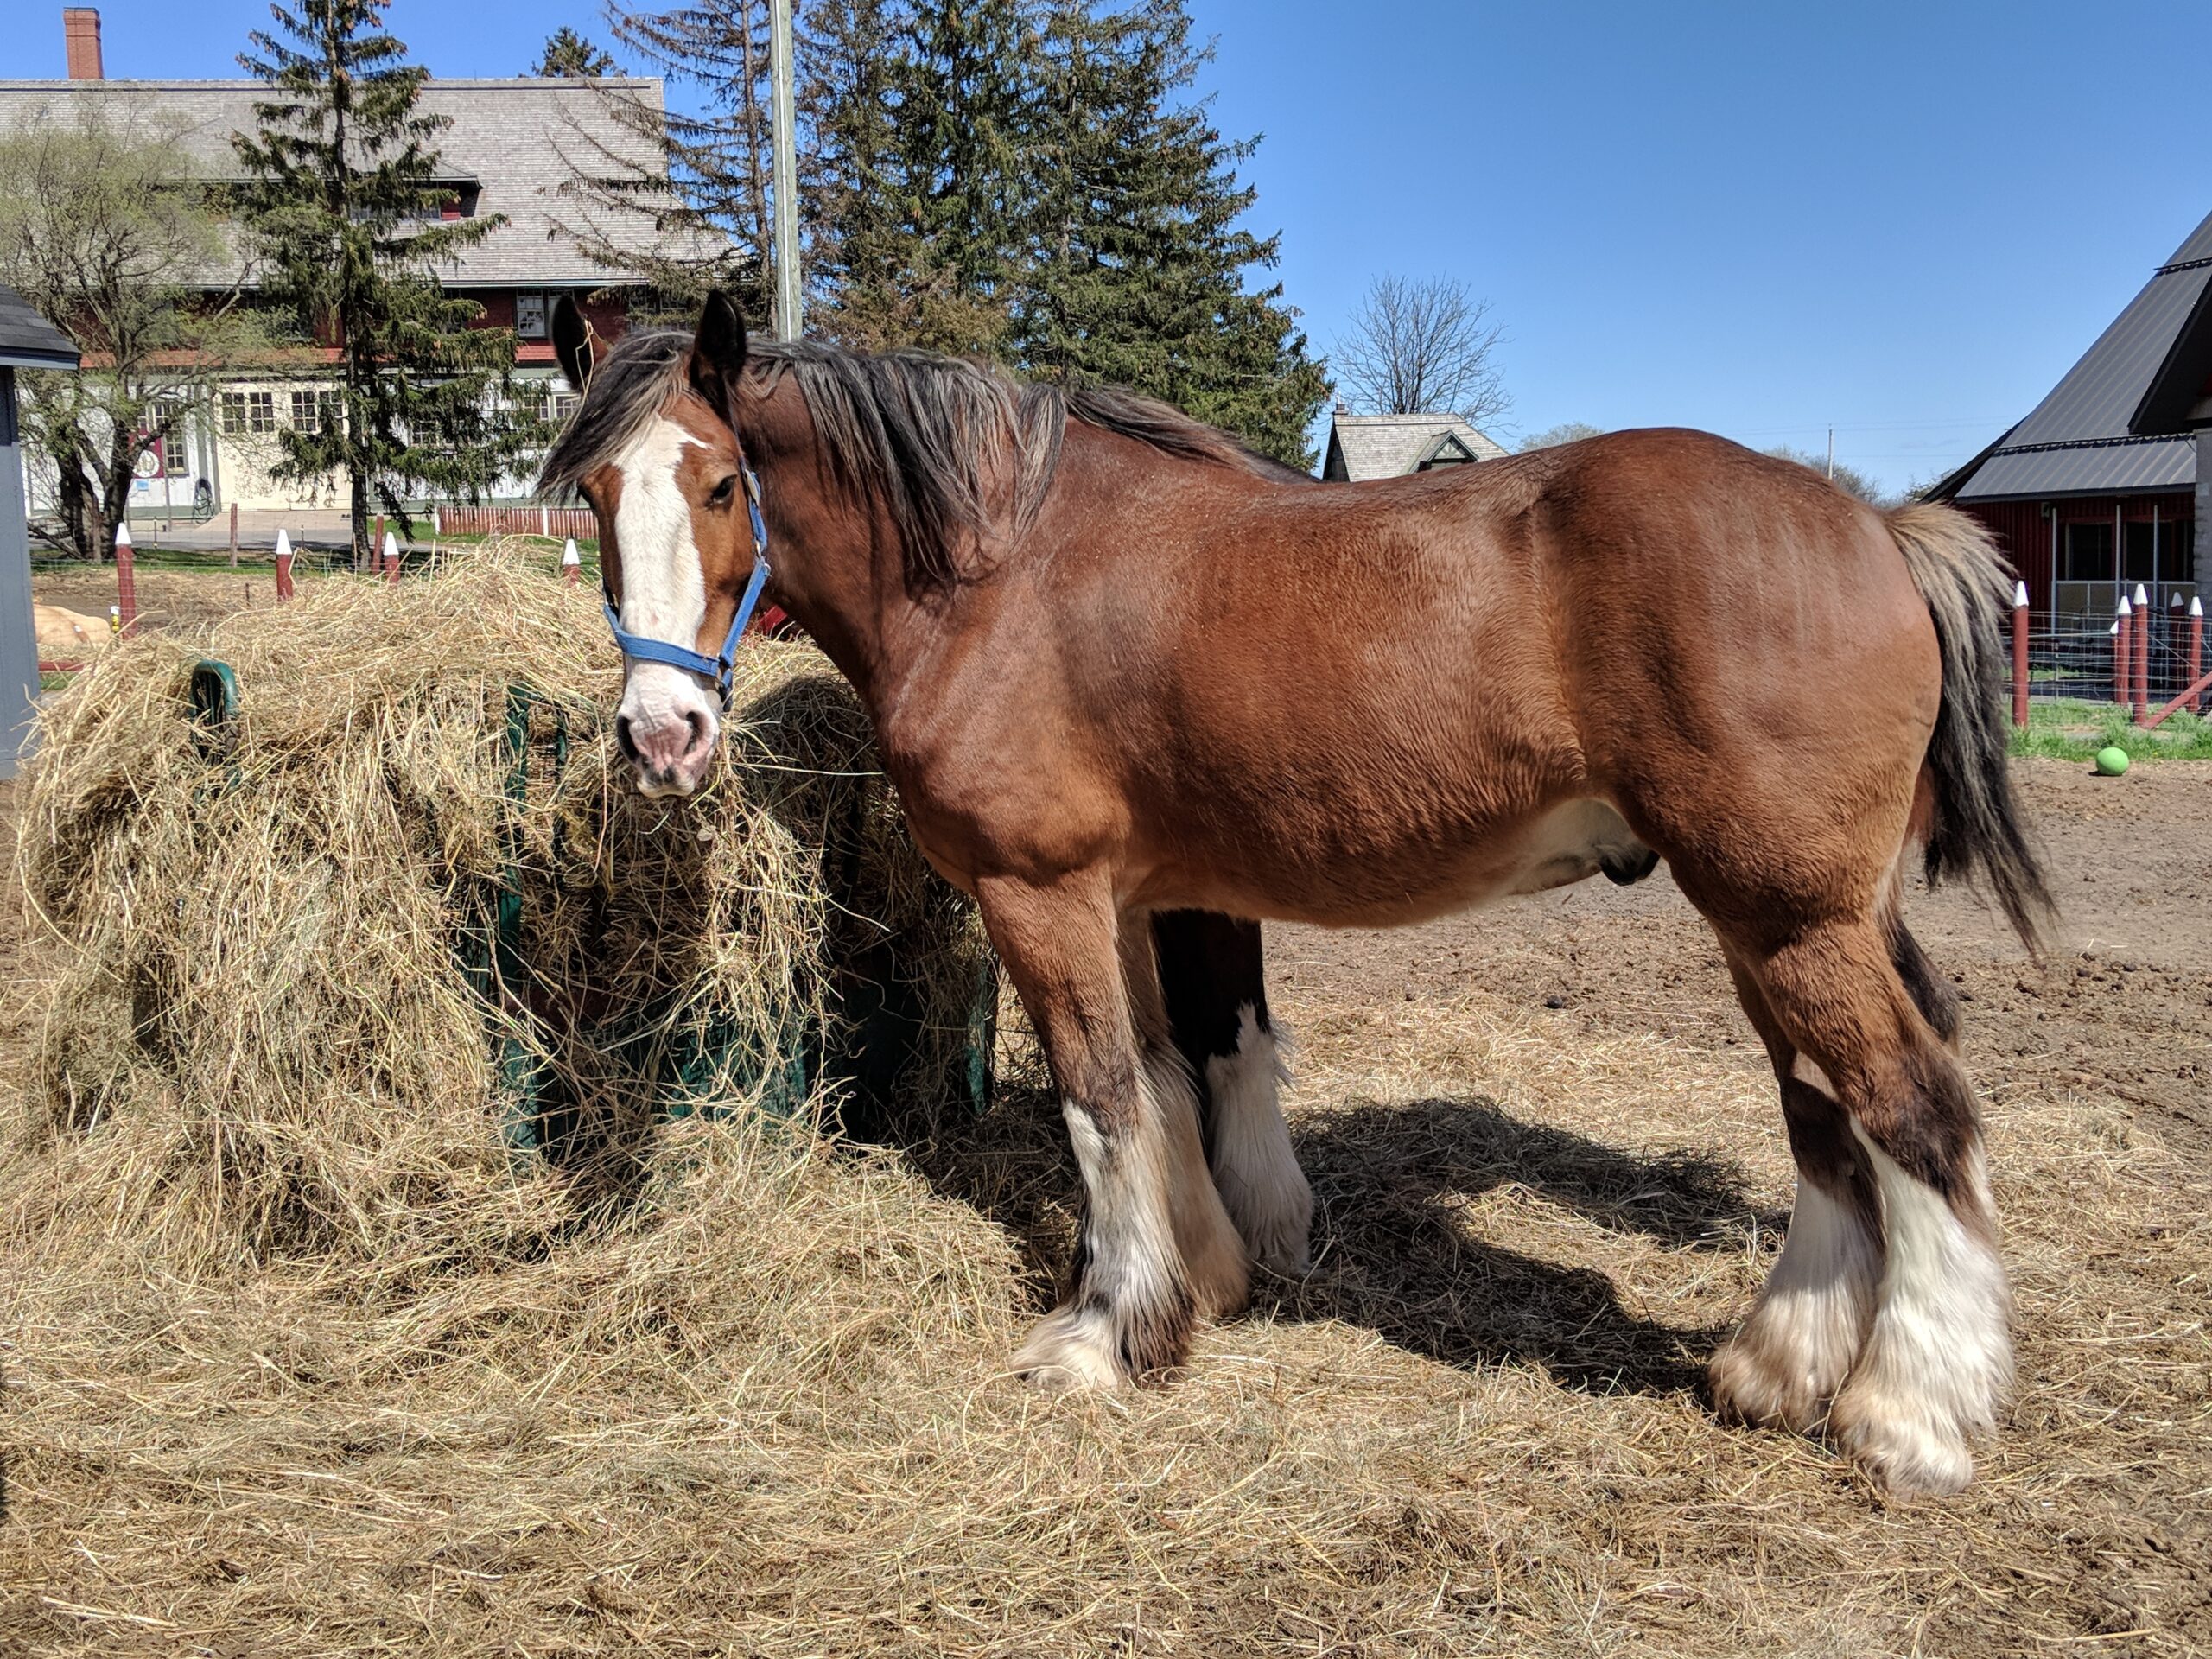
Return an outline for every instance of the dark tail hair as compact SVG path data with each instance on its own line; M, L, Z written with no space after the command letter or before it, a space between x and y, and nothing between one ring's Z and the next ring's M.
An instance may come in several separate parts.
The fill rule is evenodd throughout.
M1887 512L1886 524L1929 611L1938 639L1942 665L1941 705L1924 764L1934 789L1935 810L1924 847L1926 874L1931 887L1948 876L1971 877L1977 864L2015 931L2031 951L2040 956L2056 921L2056 906L2008 778L2009 717L2005 701L2009 670L2005 625L2012 607L2012 578L1986 530L1965 514L1942 505L1914 503Z

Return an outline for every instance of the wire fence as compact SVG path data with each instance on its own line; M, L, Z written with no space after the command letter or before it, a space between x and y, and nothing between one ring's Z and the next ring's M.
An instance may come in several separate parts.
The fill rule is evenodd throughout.
M2024 632L2029 699L2067 699L2111 704L2132 709L2139 721L2181 698L2180 707L2196 713L2212 699L2201 682L2204 672L2203 620L2200 607L2176 606L2126 611L2109 620L2074 613L2015 612L2016 662L2020 632Z

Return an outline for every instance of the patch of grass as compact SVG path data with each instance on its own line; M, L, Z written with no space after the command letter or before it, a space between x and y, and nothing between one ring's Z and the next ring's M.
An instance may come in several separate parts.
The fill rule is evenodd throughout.
M2154 730L2142 730L2116 705L2079 699L2031 700L2028 728L2012 733L2011 748L2013 754L2087 762L2105 746L2120 747L2133 760L2212 760L2212 721L2185 711L2177 712Z
M76 678L76 671L61 671L41 670L41 692L58 691L66 688Z

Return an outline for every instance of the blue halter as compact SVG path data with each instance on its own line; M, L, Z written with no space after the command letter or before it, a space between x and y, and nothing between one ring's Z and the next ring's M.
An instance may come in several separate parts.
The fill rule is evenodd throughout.
M767 556L768 538L760 509L758 482L748 463L740 461L755 551L754 565L719 655L712 658L681 645L626 632L622 627L610 591L605 598L605 613L617 647L628 660L662 664L702 677L715 686L726 710L732 695L732 673L737 645L757 607L771 571Z

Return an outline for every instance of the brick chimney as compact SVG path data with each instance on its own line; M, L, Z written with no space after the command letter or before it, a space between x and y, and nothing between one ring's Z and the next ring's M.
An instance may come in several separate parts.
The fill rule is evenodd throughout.
M97 9L86 7L65 7L62 11L66 46L67 78L76 80L99 80L104 79L100 20Z

